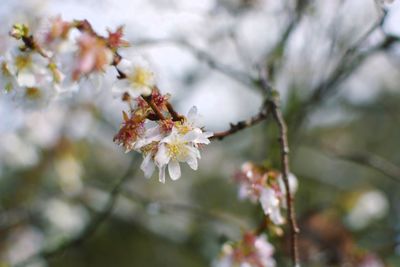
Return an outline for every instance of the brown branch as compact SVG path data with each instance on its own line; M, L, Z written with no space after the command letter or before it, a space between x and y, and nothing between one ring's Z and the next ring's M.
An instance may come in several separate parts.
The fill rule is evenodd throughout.
M96 31L95 31L91 25L88 20L84 19L85 20L77 20L73 21L73 26L81 32L84 32L96 37L104 39L102 38L104 37L99 36Z
M240 131L253 126L261 122L266 119L267 119L269 113L267 108L263 106L262 110L256 115L252 117L247 120L240 121L234 124L230 123L230 129L225 131L219 132L215 132L213 136L209 139L213 140L214 139L221 140Z
M204 62L209 68L214 70L244 85L252 88L259 89L258 87L254 86L257 82L255 78L251 75L245 72L235 69L228 65L222 63L215 59L211 54L196 47L184 40L176 39L163 39L159 40L145 39L139 42L136 42L136 45L153 45L163 43L170 43L181 47L185 49L191 53L195 57L200 61Z
M165 120L165 118L161 111L160 110L154 102L152 98L152 95L148 95L150 96L142 96L142 97L147 103L155 113L159 119L160 120Z
M185 117L176 112L170 102L167 102L166 105L167 108L169 113L171 114L173 121L182 121L184 118Z
M386 34L385 38L382 42L366 51L361 53L358 53L363 44L371 35L374 31L382 27L386 19L386 12L384 15L369 28L355 43L351 45L344 51L335 68L332 72L329 77L322 81L313 88L311 96L301 104L301 107L296 116L290 128L295 132L303 124L310 112L325 101L327 97L336 92L340 84L343 82L357 70L370 56L379 51L386 50L391 47L394 43L399 41L399 38L391 35Z
M281 168L283 180L285 186L286 192L286 201L288 209L287 213L288 221L289 221L291 234L290 233L291 243L291 250L293 265L297 267L299 263L298 246L298 239L299 229L297 225L295 212L294 205L294 197L291 193L288 179L290 171L289 166L289 146L287 138L287 127L280 108L274 100L271 104L273 108L272 109L272 113L275 120L279 128L280 133L279 140L281 147Z
M260 84L261 88L265 90L267 94L267 102L268 106L279 129L279 138L281 157L281 171L286 192L287 218L289 225L290 229L291 249L291 254L293 266L298 267L299 265L298 238L299 229L297 224L294 203L294 197L290 190L289 181L288 177L290 172L289 163L289 154L290 150L287 135L287 126L284 119L280 106L279 96L268 83L266 77L266 71L261 69L260 72Z

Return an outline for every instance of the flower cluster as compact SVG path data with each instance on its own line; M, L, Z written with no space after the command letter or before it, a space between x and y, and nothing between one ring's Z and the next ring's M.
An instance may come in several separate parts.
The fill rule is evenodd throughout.
M71 92L79 88L79 83L85 78L93 78L102 75L107 68L115 64L118 57L117 49L128 45L122 38L122 27L118 28L115 32L109 31L109 37L104 37L97 34L86 20L68 22L56 17L47 21L33 34L28 26L23 24L15 24L10 32L10 36L21 42L21 46L9 50L4 57L0 58L0 84L2 93L6 93L14 98L39 102L39 100L49 100L49 96L56 96L60 93Z
M258 236L253 233L249 232L244 234L242 240L236 243L228 243L223 246L221 254L219 259L214 263L213 267L272 267L276 266L275 260L272 257L274 250L273 246L269 243L265 235L260 235Z
M42 30L33 36L29 27L23 24L15 24L10 32L10 36L23 43L16 51L10 52L7 58L0 59L0 85L4 92L16 96L22 96L31 100L46 99L45 95L53 95L58 91L71 91L71 88L79 88L79 82L87 77L91 78L101 76L109 66L116 70L116 77L112 91L122 97L122 100L128 103L130 108L129 113L123 112L123 122L120 130L115 137L114 141L125 148L126 152L133 150L143 153L144 159L141 168L147 177L151 176L157 166L159 170L159 181L165 182L166 168L172 180L178 179L181 175L180 162L186 162L192 169L196 170L198 166L197 161L200 157L199 149L202 145L210 143L209 138L212 134L202 130L197 123L197 108L192 108L187 117L179 115L168 101L169 96L161 94L156 86L154 74L151 70L148 63L141 58L131 60L123 59L117 49L130 45L123 38L123 28L119 27L115 32L108 30L108 36L104 37L96 33L89 22L85 20L67 22L57 17L47 22Z
M285 199L286 195L286 190L281 176L279 172L273 170L269 170L261 166L258 166L252 163L248 162L242 165L241 171L236 174L234 178L239 185L239 199L249 199L254 202L260 202L264 212L274 224L279 225L284 223L284 219L281 213L281 208L286 208L286 203ZM291 173L288 178L289 180L289 187L292 194L297 190L297 178Z
M146 177L151 177L156 167L159 169L159 178L160 182L165 183L166 168L172 180L178 179L181 175L180 162L186 162L193 170L197 170L200 154L199 150L201 146L210 143L209 138L213 133L204 132L198 124L198 118L196 106L192 108L186 117L178 115L172 108L168 101L168 95L162 95L155 87L149 96L142 93L140 97L133 98L126 92L122 98L129 103L130 109L129 114L123 111L123 117L124 121L120 130L114 138L116 143L125 148L126 152L134 150L142 154L144 158L141 167ZM142 88L148 88L141 84Z

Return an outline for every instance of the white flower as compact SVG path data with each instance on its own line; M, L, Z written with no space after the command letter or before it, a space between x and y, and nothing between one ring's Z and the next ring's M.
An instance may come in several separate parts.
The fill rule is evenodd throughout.
M48 61L40 55L36 53L27 53L19 51L14 51L7 56L11 58L10 62L13 62L9 66L10 71L15 75L16 79L18 85L22 87L36 87L40 84L43 84L52 81L52 76L50 72L47 67Z
M174 127L168 136L161 140L155 159L156 163L160 170L160 174L159 178L161 182L165 182L165 170L168 165L168 171L172 180L178 179L181 175L181 171L179 162L186 162L193 170L197 170L198 166L197 160L201 157L197 146L200 144L207 144L210 142L207 138L208 134L202 132L199 128L195 128L184 134L182 134L178 128Z
M162 124L156 124L149 122L145 123L146 127L145 134L136 140L134 145L134 149L144 154L144 159L140 167L144 172L147 178L151 177L157 165L159 171L159 180L164 183L165 181L165 172L167 168L170 176L172 180L177 180L181 175L180 162L186 162L193 170L197 170L198 166L197 160L201 157L198 149L200 145L210 143L209 137L212 136L212 133L204 132L199 128L196 127L197 110L194 106L189 112L188 117L183 119L183 121L172 122L172 130L163 129Z
M285 223L281 213L281 208L286 208L286 191L283 180L282 175L274 171L269 171L262 166L258 166L249 162L242 165L241 172L234 177L239 184L239 199L249 199L254 203L259 202L263 209L265 215L269 217L274 224L279 225ZM293 195L297 190L298 184L296 176L294 174L290 173L288 177L290 191Z
M159 178L161 182L165 182L165 167L168 166L168 171L170 176L172 180L176 180L180 178L181 172L179 162L186 162L193 170L197 170L198 166L197 159L200 158L200 154L197 148L193 146L193 141L197 140L198 135L193 133L192 131L184 135L178 134L180 133L174 127L171 134L164 138L160 143L155 159L157 165L160 169L160 174Z
M284 220L281 214L280 209L280 200L277 196L276 192L272 189L268 188L263 188L261 192L260 198L259 200L262 207L265 215L268 215L272 222L275 224L279 225L284 223Z
M117 93L121 93L127 92L133 97L137 97L141 95L150 95L155 84L155 80L154 73L150 70L149 65L146 61L140 58L133 61L123 59L118 65L118 69L127 77L125 77L116 81L113 88L113 92Z

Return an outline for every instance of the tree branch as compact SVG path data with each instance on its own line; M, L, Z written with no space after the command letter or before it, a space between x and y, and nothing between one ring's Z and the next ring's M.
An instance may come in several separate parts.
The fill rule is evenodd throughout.
M157 204L160 209L166 212L181 212L190 213L197 216L201 219L208 221L217 221L230 224L235 226L240 229L244 229L249 228L247 224L243 219L238 218L233 215L220 210L206 210L199 206L195 205L180 203L175 203L167 201L161 200L155 200L139 193L135 191L129 190L124 190L120 193L131 201L136 203L140 203L143 205Z
M328 148L324 150L329 154L327 155L333 156L341 160L347 161L373 169L383 174L394 181L400 184L400 167L386 159L380 156L367 152L356 152L348 153L342 152L332 148Z
M331 94L337 89L339 85L358 69L362 64L367 59L373 54L378 51L385 50L391 47L396 42L400 39L391 35L386 35L385 39L379 44L362 53L357 54L361 46L375 30L379 29L384 24L386 17L386 13L375 23L352 45L345 50L338 63L330 76L315 86L310 97L301 105L301 109L297 113L296 118L293 123L292 128L295 131L302 125L307 116L314 108L320 104Z
M167 102L166 105L168 112L171 114L173 121L180 121L184 119L184 116L181 115L177 112L175 110L170 102Z
M234 124L232 122L230 125L230 129L220 132L215 132L213 136L209 139L213 140L215 139L220 140L221 140L225 138L247 128L249 128L267 119L269 113L267 108L263 105L262 109L259 113L252 117L246 120L240 121Z
M293 266L298 267L299 266L298 238L299 230L297 223L294 205L294 197L291 192L289 184L289 175L290 171L289 164L289 154L290 150L287 135L287 128L280 106L280 102L278 93L274 91L267 81L266 76L266 70L260 70L260 84L261 88L265 90L267 94L267 100L268 106L279 129L279 138L281 158L281 171L286 192L287 218L290 228L291 249L291 253Z
M94 216L81 233L69 239L55 247L47 249L44 249L33 255L21 262L16 264L14 267L22 267L27 266L32 263L40 259L45 259L47 260L63 252L68 249L79 245L95 234L99 227L108 219L111 214L121 190L126 181L132 176L132 172L135 167L132 160L130 163L128 168L124 174L117 182L114 186L109 193L108 201L107 202L102 210Z
M211 55L207 52L200 49L194 46L188 42L184 40L164 39L159 40L143 40L140 42L136 43L136 45L152 45L162 43L170 43L175 45L180 46L185 49L192 53L197 59L206 63L208 67L217 71L238 82L246 86L249 86L253 88L256 82L256 79L247 73L235 69L218 61Z

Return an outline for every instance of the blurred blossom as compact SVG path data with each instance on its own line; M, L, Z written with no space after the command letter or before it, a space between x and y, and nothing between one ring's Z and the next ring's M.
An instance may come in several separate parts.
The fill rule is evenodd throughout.
M65 118L65 110L59 107L53 106L45 111L34 111L30 112L26 115L25 120L24 136L29 142L42 148L49 148L55 145L58 140L59 140Z
M55 168L59 177L59 181L61 188L66 194L71 195L76 195L80 193L83 188L83 184L81 178L83 170L81 164L76 158L71 155L65 155L58 159L55 164Z
M155 84L155 79L154 74L150 68L149 63L142 58L138 57L138 58L131 60L133 61L123 59L117 66L119 70L123 72L126 77L125 79L117 79L113 88L113 93L118 93L121 97L126 91L133 97L137 97L141 95L150 95Z
M242 165L241 171L236 174L234 178L239 185L239 198L244 199L249 199L253 202L259 202L264 210L265 215L269 216L269 217L273 223L278 225L284 223L284 219L281 213L281 208L286 208L286 191L282 175L273 170L269 170L261 166L256 165L250 162L247 162ZM290 172L288 179L289 183L290 193L293 194L297 191L298 184L296 176Z
M101 184L105 179L116 180L114 167L120 168L130 158L113 148L112 137L118 123L123 106L120 96L129 91L131 96L150 95L156 80L161 92L172 92L178 111L187 111L195 104L205 116L204 124L195 125L187 115L183 121L158 123L151 121L143 128L130 111L125 113L120 135L115 140L127 150L136 150L143 154L142 168L148 178L158 166L161 181L165 181L167 167L172 179L181 177L180 163L187 163L193 170L198 168L199 151L211 136L202 128L224 130L232 123L256 113L263 101L259 93L213 69L214 65L179 43L184 40L230 68L254 75L254 65L271 60L274 75L271 79L281 95L285 112L289 119L315 87L333 71L344 51L358 39L381 14L377 9L390 11L385 25L363 44L361 53L383 40L385 32L398 34L400 2L391 0L301 1L310 3L284 45L276 47L288 23L294 18L293 1L259 0L205 0L199 1L177 0L66 1L32 0L17 1L3 0L0 15L4 26L0 30L0 170L9 166L11 175L1 173L1 181L5 181L4 192L15 185L13 173L40 163L40 156L50 150L57 183L68 197L80 195L95 211L101 211L109 198L108 191L89 187L82 182L83 175L92 174L90 184ZM356 121L360 115L371 114L375 109L390 113L390 105L363 106L370 113L352 112L342 106L340 101L363 104L373 101L389 91L386 87L397 89L397 69L391 64L399 59L383 52L366 60L366 64L348 78L338 99L333 96L329 107L324 106L310 116L317 123L308 125L311 130L316 126L324 132L328 123L333 137L346 138L349 144L362 143L359 132L353 141L349 126L344 127L345 122ZM238 178L239 198L249 200L261 205L264 212L276 224L282 224L286 192L280 172L251 164L244 165ZM58 198L44 199L48 194L31 190L30 194L18 194L4 205L14 208L21 204L43 202L43 212L48 224L44 230L61 239L79 233L88 221L88 214L83 207ZM178 242L190 241L197 245L198 222L190 217L166 216L158 199L145 207L151 221L120 207L130 201L118 199L117 211L112 216L120 216L142 224L156 234ZM224 245L219 259L213 263L215 267L275 267L274 249L265 235L246 233L241 241ZM236 164L241 156L262 157L267 147L267 138L255 129L249 138L229 139L213 147L216 157L208 153L207 166L217 165L219 175L227 175L226 164ZM346 219L351 228L359 231L388 213L390 196L376 190L362 193ZM43 246L43 233L33 227L11 230L4 252L12 264L36 252ZM30 51L21 52L7 34L8 25L20 21L32 24L31 29L50 61ZM188 204L197 200L194 193L209 179L195 179L198 183L183 181L173 187L165 186L161 189L149 181L142 182L137 179L131 183L146 185L146 193L154 190L156 198L166 192ZM307 197L313 205L321 206L338 196L333 188L346 188L351 182L341 184L342 179L324 179L318 186L304 179L305 188L311 192ZM330 177L344 174L336 168L329 168L298 153L298 139L293 144L293 157L304 170L305 177ZM115 47L126 45L125 39L132 43L132 50L120 51L124 59L117 65L128 75L128 79L116 79L117 71L109 66ZM95 29L101 30L105 40L71 28L72 19L87 18ZM375 254L367 254L358 267L384 267L382 261ZM63 153L65 143L78 151L90 150L89 160L76 154ZM37 176L40 180L39 190L48 190L46 166ZM299 189L296 175L289 174L289 188L293 194ZM199 193L206 200L200 204L215 206L213 192ZM232 205L228 198L213 179L212 188L220 198ZM217 176L215 170L204 172L193 174L204 178ZM305 212L311 205L301 198L296 204ZM165 113L165 101L170 95L160 95L158 103ZM385 128L373 123L373 127L382 131L372 131L374 135L386 134ZM136 57L140 51L152 64ZM209 239L213 232L208 230L200 238ZM311 250L319 261L325 254ZM375 146L388 144L371 139ZM304 130L311 140L316 134ZM323 233L334 235L329 226ZM141 138L137 147L134 133ZM143 247L151 244L138 239ZM58 14L62 15L47 19L38 19ZM112 96L116 91L119 98L113 101ZM23 182L17 189L28 187ZM319 133L318 138L325 138L324 133ZM123 37L121 24L125 24ZM14 36L21 34L14 29ZM397 116L394 109L393 121Z
M65 129L69 137L74 140L88 137L91 133L90 131L95 127L96 123L96 122L90 110L80 109L71 112L70 115L66 119L65 123L66 129Z
M39 159L38 152L36 148L32 144L15 134L10 133L1 135L2 140L0 144L0 155L1 163L5 163L8 165L16 168L21 167L26 167L31 166L37 163Z
M386 266L382 260L378 257L375 255L371 253L370 253L366 255L358 266L359 267L384 267Z
M389 208L389 204L385 194L377 190L364 192L357 200L354 206L347 217L347 221L351 227L358 230L367 227L371 223L376 220L381 219L387 214Z
M242 240L236 243L228 243L223 245L221 254L218 260L213 263L213 267L275 267L276 265L274 258L272 256L274 252L274 247L267 241L266 235L262 235L258 236L252 233L245 233Z
M55 231L59 235L64 236L64 235L68 236L75 235L81 231L84 227L88 218L87 212L81 207L76 205L72 205L62 200L58 199L51 199L44 203L44 215L51 224L51 226Z
M23 228L18 229L11 234L7 241L9 245L7 249L6 255L8 260L11 264L15 264L24 260L33 255L39 251L43 245L43 234L38 229L28 226Z

